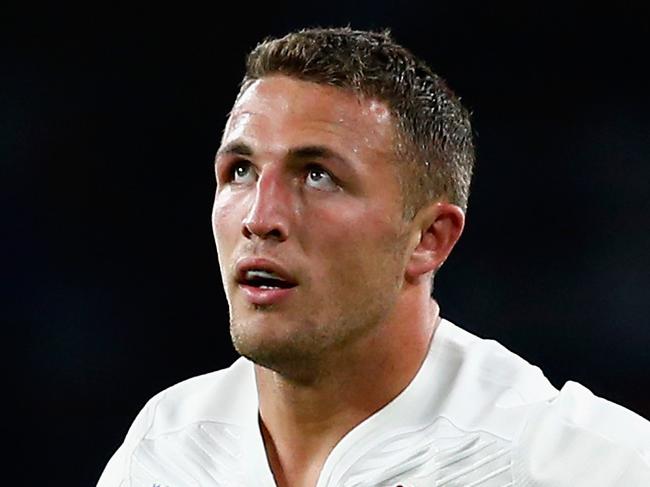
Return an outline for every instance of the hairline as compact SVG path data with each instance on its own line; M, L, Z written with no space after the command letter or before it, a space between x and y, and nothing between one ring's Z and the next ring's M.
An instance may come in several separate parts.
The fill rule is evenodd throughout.
M392 106L389 99L378 94L369 93L370 90L365 90L362 84L357 86L341 85L311 78L307 76L302 76L298 73L276 70L265 73L259 77L254 77L246 73L240 85L240 89L235 100L235 105L255 82L277 76L283 76L295 80L334 88L354 95L360 99L374 100L380 102L388 109L391 118L392 140L390 153L392 158L388 162L393 166L400 189L400 194L402 209L402 217L406 220L411 220L421 208L445 198L445 195L440 194L416 208L409 204L406 195L408 188L408 178L405 173L410 169L409 165L419 160L421 156L417 155L417 148L406 130L401 126L405 116Z

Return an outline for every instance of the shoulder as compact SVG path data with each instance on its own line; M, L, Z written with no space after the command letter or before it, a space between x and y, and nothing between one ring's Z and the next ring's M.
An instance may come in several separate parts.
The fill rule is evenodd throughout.
M535 486L588 486L592 487L622 485L634 487L650 485L650 422L626 408L594 395L586 388L574 382L568 382L554 399L531 408L515 446L515 475Z
M172 436L193 425L204 423L237 426L244 426L248 409L257 407L257 403L252 364L241 357L231 367L188 379L163 390L148 400L133 422L122 444L109 461L98 483L98 487L119 486L122 479L126 478L132 455L139 446L147 441Z
M510 446L514 484L530 487L571 487L650 486L650 422L626 408L596 396L580 384L568 381L559 391L548 381L541 370L493 340L480 338L443 319L432 346L432 354L438 358L431 372L432 379L444 377L444 389L436 393L445 398L440 414L451 419L460 430L489 433L506 441Z
M436 377L445 376L452 386L448 392L457 393L463 396L473 396L482 401L503 408L517 407L554 398L558 392L545 376L539 367L531 364L493 339L484 339L470 333L443 318L435 335L431 351L437 363L432 372Z
M251 363L241 357L229 368L194 377L176 384L156 395L145 407L152 410L149 415L153 417L146 436L154 436L167 433L198 421L215 421L234 424L242 422L243 407L249 407L256 402L256 393L253 368Z

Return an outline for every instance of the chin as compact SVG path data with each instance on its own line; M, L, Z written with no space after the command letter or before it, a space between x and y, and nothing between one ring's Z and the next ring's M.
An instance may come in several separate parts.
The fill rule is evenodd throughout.
M294 375L297 369L312 368L322 353L322 338L312 333L306 334L296 333L296 330L286 326L286 320L282 320L282 323L270 323L265 319L260 320L231 320L230 332L233 345L237 352L258 365L275 371L285 375Z
M318 362L316 357L309 353L301 353L289 347L285 347L276 343L272 345L259 343L252 343L237 339L233 337L233 343L238 353L259 366L273 371L287 378L300 382L308 382L316 370L315 364Z

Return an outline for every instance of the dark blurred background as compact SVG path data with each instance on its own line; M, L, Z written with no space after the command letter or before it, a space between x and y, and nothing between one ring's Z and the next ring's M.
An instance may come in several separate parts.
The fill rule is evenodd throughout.
M557 387L572 379L644 416L650 418L650 251L650 77L647 71L650 17L648 2L573 3L523 2L501 6L493 2L377 1L330 2L321 7L275 2L195 9L189 6L149 7L112 3L73 8L3 7L0 34L0 131L1 285L5 419L0 427L12 454L6 475L24 485L93 486L109 457L119 445L135 415L151 395L183 379L229 365L234 359L210 222L214 186L213 155L243 72L244 54L262 38L305 26L351 25L356 28L391 28L396 39L426 60L449 82L474 114L478 159L465 234L435 283L443 315L479 335L494 338L541 368Z

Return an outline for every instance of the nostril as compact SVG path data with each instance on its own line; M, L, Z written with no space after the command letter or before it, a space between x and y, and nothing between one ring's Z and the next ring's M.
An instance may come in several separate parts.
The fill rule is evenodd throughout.
M250 230L249 223L245 221L242 225L242 235L243 233L244 237L249 238L251 237L253 232Z
M286 240L286 233L283 229L283 226L279 224L268 224L264 222L257 222L249 220L245 220L242 225L242 233L245 238L250 238L255 235L263 239L267 239Z
M274 238L279 240L283 239L283 235L281 231L280 230L276 228L267 234L269 237Z

